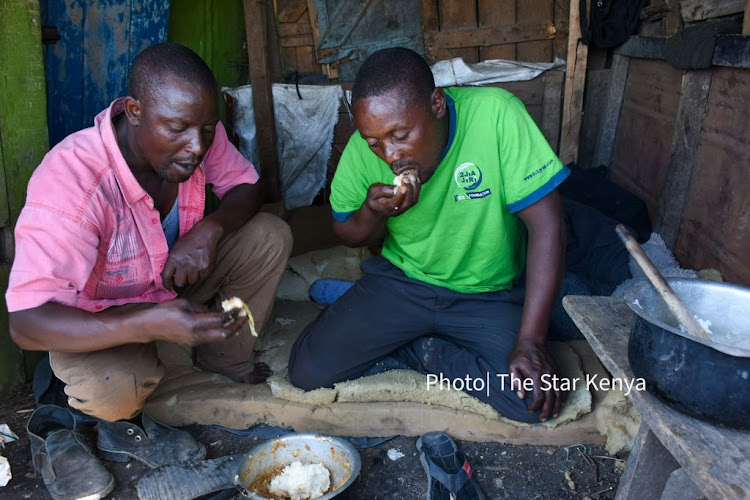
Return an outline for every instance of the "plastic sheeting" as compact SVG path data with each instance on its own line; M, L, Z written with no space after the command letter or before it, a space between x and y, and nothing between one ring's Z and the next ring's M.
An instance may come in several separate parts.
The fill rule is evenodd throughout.
M281 191L285 206L289 210L311 204L315 196L325 185L327 168L332 146L334 128L338 120L339 104L344 92L339 85L327 86L274 84L272 87ZM231 89L222 89L235 100L233 129L240 139L240 152L262 171L263 167L258 160L257 136L252 101L252 89L250 85Z
M437 62L431 67L435 80L436 87L444 87L458 85L481 85L500 82L519 81L531 80L545 71L565 67L565 61L557 57L553 63L542 63L502 60L496 59L483 61L473 64L466 64L461 57Z

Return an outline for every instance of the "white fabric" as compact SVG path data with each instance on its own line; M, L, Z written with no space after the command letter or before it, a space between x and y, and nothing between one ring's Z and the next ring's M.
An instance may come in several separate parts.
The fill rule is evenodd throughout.
M565 67L565 61L557 57L553 63L545 63L514 61L494 59L472 64L465 63L462 58L455 58L450 60L439 61L431 67L437 87L445 87L459 85L481 85L499 82L520 81L531 80L545 71Z
M279 163L279 172L282 197L288 210L309 205L326 182L327 167L332 145L334 128L338 120L340 99L344 93L339 85L328 86L273 84L272 88ZM224 87L223 91L235 100L233 129L240 139L240 152L258 168L262 179L265 166L259 164L257 138L252 99L252 89L249 85L232 89Z

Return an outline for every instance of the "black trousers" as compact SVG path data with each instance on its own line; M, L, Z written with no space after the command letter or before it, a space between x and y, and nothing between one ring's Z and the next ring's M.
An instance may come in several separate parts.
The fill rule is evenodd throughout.
M383 358L392 355L422 373L440 375L443 381L474 381L466 391L486 402L508 419L525 422L538 422L539 412L529 413L527 407L531 400L530 394L525 400L519 399L509 386L507 358L514 346L520 325L525 290L522 286L506 291L471 294L460 293L412 279L384 258L374 257L361 264L364 275L351 289L332 304L302 332L292 348L289 365L289 374L292 384L308 391L358 377ZM435 384L431 389L440 390Z

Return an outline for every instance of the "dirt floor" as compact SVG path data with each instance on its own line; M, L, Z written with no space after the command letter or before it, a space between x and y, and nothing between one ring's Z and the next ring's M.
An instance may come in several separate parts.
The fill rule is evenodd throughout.
M518 446L458 441L459 448L467 455L479 484L488 499L612 499L625 464L624 457L610 457L601 446L574 447ZM361 450L362 466L360 477L352 486L347 496L351 499L377 499L400 500L425 498L426 480L415 446L416 438L397 437L375 447ZM40 477L34 474L30 464L29 442L24 428L34 406L29 387L25 386L3 396L0 405L0 424L7 423L21 439L7 445L1 454L10 460L13 477L8 485L0 490L0 499L37 499L50 498ZM188 426L187 430L207 446L207 458L215 458L248 450L260 440L219 429L202 426ZM137 499L136 486L139 480L148 470L144 465L132 461L128 463L103 462L115 476L116 488L108 498L120 500ZM84 427L79 430L93 443L93 429ZM396 450L405 456L394 461L389 458L389 450Z

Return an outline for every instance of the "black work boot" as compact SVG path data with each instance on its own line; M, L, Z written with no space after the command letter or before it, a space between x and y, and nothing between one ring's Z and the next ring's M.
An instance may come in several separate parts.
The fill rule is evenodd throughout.
M80 436L75 431L75 419L67 409L52 405L42 405L33 412L27 425L27 431L30 442L34 471L40 473L51 496L56 500L97 500L104 497L114 489L114 478L91 452Z
M142 427L130 421L121 421L111 422L100 420L98 424L98 439L97 446L102 457L108 460L120 462L126 462L133 458L144 463L153 469L164 465L197 462L204 458L206 451L205 447L188 433L165 425L141 412Z

